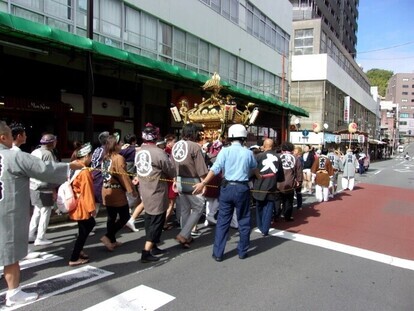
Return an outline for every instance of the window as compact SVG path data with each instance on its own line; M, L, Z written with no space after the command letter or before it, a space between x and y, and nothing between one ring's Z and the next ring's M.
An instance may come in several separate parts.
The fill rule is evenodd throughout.
M309 28L311 29L301 29L295 30L294 39L294 55L304 55L313 54L313 28Z
M174 28L173 46L174 48L174 59L175 59L181 62L185 63L186 59L186 50L185 33L182 31L178 29Z
M407 85L402 85L402 88L409 88L409 86Z
M146 50L146 52L143 51L142 53L144 56L148 56L154 58L154 54L153 53L157 51L157 20L153 17L145 13L141 13L141 44L142 48Z
M220 52L218 48L214 46L210 46L210 53L209 57L210 63L210 72L219 72L219 66Z
M409 118L409 113L400 113L400 118Z
M169 57L172 57L172 29L171 25L166 24L160 21L159 26L159 51L161 55Z
M400 125L406 126L407 125L407 121L400 121L399 124Z
M125 40L133 45L139 46L140 44L140 13L137 11L129 7L126 7L125 28L126 36Z
M187 33L186 40L187 61L187 63L193 66L197 67L198 65L198 38L194 36Z
M245 61L241 59L238 59L237 67L238 79L239 85L242 87L244 87L245 79Z
M55 0L53 1L48 1L44 3L44 9L45 13L54 16L61 18L67 19L71 19L71 7L67 5L70 4L70 1L64 0Z
M402 92L402 95L408 95L408 92Z
M121 4L119 1L111 0L100 0L100 15L101 27L100 31L104 34L106 34L114 37L121 38Z
M401 102L404 103L408 102L408 100L406 99L401 99Z
M209 45L207 42L200 40L199 51L199 63L200 73L207 75L209 75L209 70L208 66L209 62Z

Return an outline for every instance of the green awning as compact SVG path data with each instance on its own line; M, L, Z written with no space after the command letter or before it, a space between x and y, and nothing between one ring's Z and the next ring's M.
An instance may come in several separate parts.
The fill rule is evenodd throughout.
M68 48L73 48L92 53L134 65L138 67L145 68L156 71L159 75L169 76L176 79L188 80L199 83L203 83L210 78L190 70L142 56L117 48L80 36L25 19L4 12L0 12L0 33L43 45L48 44L61 49ZM222 85L236 95L240 95L247 98L252 98L252 100L259 104L261 103L276 106L298 116L309 117L309 113L303 109L288 103L282 102L275 98L234 86L227 81L221 80Z

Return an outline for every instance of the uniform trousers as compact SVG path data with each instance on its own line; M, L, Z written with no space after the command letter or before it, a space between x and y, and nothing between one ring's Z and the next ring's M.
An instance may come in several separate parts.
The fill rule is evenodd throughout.
M248 251L250 240L251 223L250 204L250 189L247 183L231 183L221 187L219 201L219 211L217 220L213 250L213 256L221 258L223 256L227 240L234 209L236 209L238 224L239 235L240 237L237 249L240 257L244 257Z
M180 208L181 218L180 223L182 228L179 234L188 240L191 236L191 232L193 228L198 222L203 213L205 200L204 196L200 195L196 195L180 193L176 201L177 208Z

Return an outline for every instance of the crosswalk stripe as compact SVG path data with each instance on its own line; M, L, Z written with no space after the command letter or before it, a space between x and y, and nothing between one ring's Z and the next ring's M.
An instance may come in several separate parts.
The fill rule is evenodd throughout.
M80 268L68 271L27 285L23 285L23 289L28 292L35 292L39 294L39 301L84 285L108 276L114 273L91 266L85 266ZM0 294L0 298L3 302L0 306L0 310L14 310L28 304L11 307L6 307L4 303L6 291Z
M141 284L140 286L133 288L107 300L93 306L84 310L85 311L117 310L121 310L148 311L155 310L175 299L176 298L163 292L146 286Z
M400 258L380 253L343 244L319 238L293 233L287 231L272 229L269 232L270 235L290 240L320 247L348 254L367 259L382 263L387 264L409 270L414 270L414 261ZM254 231L260 233L259 228Z
M22 270L40 265L63 259L63 257L58 256L44 252L40 252L36 258L28 259L24 259L19 262L20 266L21 271ZM1 265L0 270L0 274L3 274L4 269Z

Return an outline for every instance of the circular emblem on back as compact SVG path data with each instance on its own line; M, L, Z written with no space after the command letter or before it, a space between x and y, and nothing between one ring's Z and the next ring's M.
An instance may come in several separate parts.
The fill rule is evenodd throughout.
M172 154L175 161L177 162L181 162L185 160L187 156L188 152L188 145L186 141L181 140L181 141L176 142L172 150Z
M142 150L137 153L135 165L136 165L137 173L140 176L148 176L152 171L152 164L151 166L152 161L151 156L148 150Z

